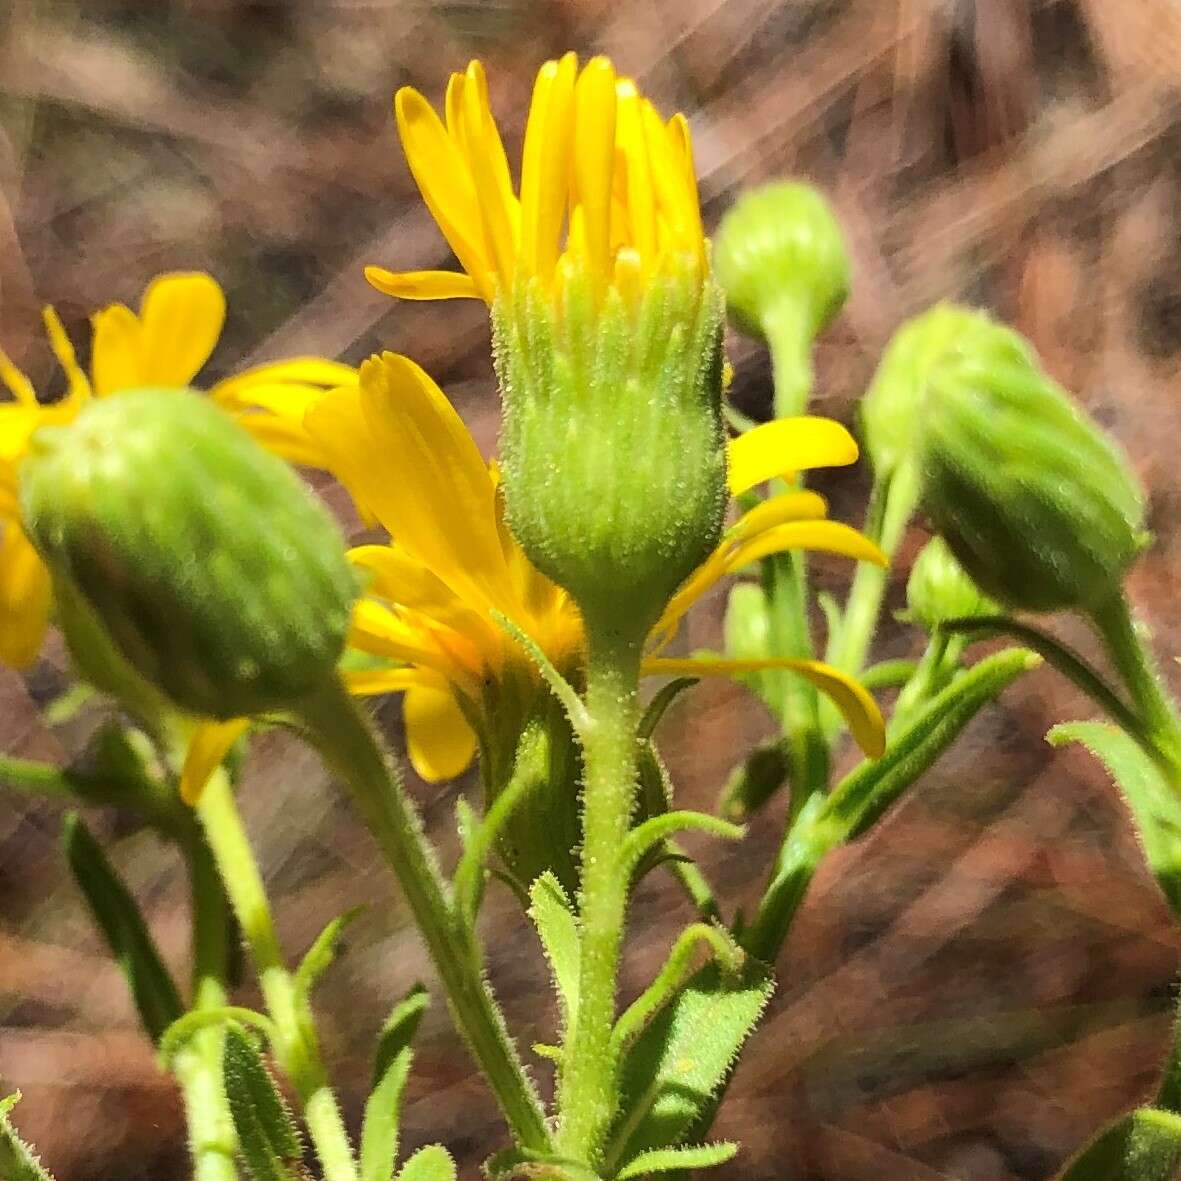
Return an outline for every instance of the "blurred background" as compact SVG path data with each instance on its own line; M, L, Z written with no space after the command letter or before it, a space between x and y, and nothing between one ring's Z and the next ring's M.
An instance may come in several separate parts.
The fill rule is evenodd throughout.
M407 269L451 264L412 184L393 133L389 96L407 82L440 101L448 73L478 54L487 64L494 105L515 155L535 67L566 49L608 53L665 109L689 114L709 225L747 184L791 174L819 183L839 209L854 262L854 294L819 348L816 409L848 422L891 330L931 302L949 297L991 307L1031 337L1051 370L1124 442L1151 494L1156 546L1137 568L1131 587L1165 654L1181 651L1175 583L1181 561L1181 237L1181 7L1171 0L346 0L12 0L0 9L0 340L46 390L56 389L37 311L53 302L78 342L96 305L135 300L160 270L206 268L226 286L231 314L210 377L255 360L313 351L357 361L379 347L409 352L441 381L489 451L497 417L483 306L395 304L363 283L364 263ZM871 836L825 863L779 964L780 988L717 1125L745 1151L716 1176L764 1181L1008 1181L1045 1179L1091 1130L1149 1091L1164 1042L1181 938L1143 867L1121 803L1083 753L1051 753L1042 736L1051 723L1092 711L1045 670L1014 687ZM62 866L58 808L0 796L0 1089L23 1088L18 1121L62 1181L169 1181L188 1175L178 1101L137 1029L131 1004ZM306 748L276 733L255 743L242 800L292 958L343 908L370 901L319 995L327 1053L351 1126L357 1127L374 1036L394 999L430 971L376 850ZM496 1114L437 1002L426 1021L408 1094L404 1144L444 1139L469 1177L500 1138ZM741 688L718 684L695 689L665 727L664 748L686 805L707 808L732 765L772 724ZM146 909L170 960L183 972L187 928L183 877L174 854L122 817L92 818ZM484 918L491 971L522 1041L550 1040L554 1015L528 931L511 900L493 890ZM83 739L81 725L48 731L37 710L65 687L63 653L55 646L25 678L0 671L0 750L61 759ZM633 995L686 919L677 896L653 875L636 903L625 987ZM757 822L740 851L701 850L730 902L752 898L775 846L782 803ZM750 414L766 413L770 376L763 353L734 338L735 399ZM448 860L455 798L471 784L413 789ZM864 469L819 481L838 518L859 521L868 487ZM717 643L720 597L694 618L688 646ZM925 536L913 528L887 606L899 608L906 568ZM877 655L902 655L913 639L889 624ZM842 589L848 568L818 562L822 583ZM398 709L387 702L380 716L397 744ZM1091 651L1078 626L1061 620L1059 633Z

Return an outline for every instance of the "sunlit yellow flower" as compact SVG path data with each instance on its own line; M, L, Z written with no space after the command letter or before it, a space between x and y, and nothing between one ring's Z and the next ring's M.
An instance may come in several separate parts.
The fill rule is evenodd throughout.
M432 379L407 358L387 353L362 365L360 386L331 392L311 405L305 424L329 463L392 536L389 544L356 547L350 557L372 575L367 594L355 610L351 639L353 647L394 660L397 667L348 674L352 690L363 694L405 690L404 709L410 754L419 773L431 781L455 776L473 759L479 729L492 723L487 705L509 683L538 683L532 662L496 621L498 612L534 639L560 671L578 681L583 641L581 619L569 596L536 570L503 524L495 467L487 466L458 414ZM665 658L659 654L688 608L723 577L769 553L793 549L819 549L881 563L879 550L850 527L826 520L824 499L811 492L789 492L771 499L738 519L712 554L683 585L652 632L645 672L652 675L735 675L749 670L745 664L722 660ZM784 471L853 463L856 444L841 425L818 417L769 423L730 444L730 491L734 496ZM830 695L843 712L857 741L872 754L882 749L882 719L872 699L854 680L820 662L783 660L770 665L796 670Z
M580 70L574 53L542 65L536 80L524 137L519 189L514 188L505 150L491 112L483 66L472 60L464 74L452 74L446 93L444 123L418 91L403 87L394 98L397 125L408 163L427 205L464 271L391 272L378 267L366 268L367 279L382 292L408 299L479 298L490 304L516 283L536 277L547 290L561 283L568 268L591 272L601 290L609 284L631 294L672 260L688 257L703 271L708 265L687 122L680 113L665 122L631 79L618 77L609 59L594 57Z
M225 317L225 298L219 285L203 272L161 275L146 288L138 313L119 303L107 307L93 315L90 373L83 372L60 320L51 307L43 312L49 341L67 380L67 391L58 401L42 402L28 379L0 349L0 380L15 400L0 404L0 663L21 667L31 663L40 647L51 609L50 576L20 526L18 510L18 467L38 426L69 423L89 399L138 388L175 388L188 386L206 362L220 337ZM356 382L354 369L321 359L303 357L257 367L210 387L208 395L227 408L265 445L294 462L319 463L321 457L301 425L309 401L329 388Z

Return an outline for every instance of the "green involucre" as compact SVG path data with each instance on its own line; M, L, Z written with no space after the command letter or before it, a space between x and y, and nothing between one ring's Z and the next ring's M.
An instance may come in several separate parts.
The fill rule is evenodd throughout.
M356 587L338 529L326 509L285 463L268 453L213 404L188 391L138 390L91 402L70 426L39 431L20 473L23 518L27 531L59 583L80 594L116 647L137 672L185 710L223 719L285 707L325 680L340 657Z

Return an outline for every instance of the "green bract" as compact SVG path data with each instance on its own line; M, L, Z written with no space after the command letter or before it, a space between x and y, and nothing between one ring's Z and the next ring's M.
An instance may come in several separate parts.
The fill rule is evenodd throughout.
M835 316L846 299L849 283L849 264L840 228L824 198L813 187L797 182L776 182L745 193L723 218L714 242L714 260L718 278L726 292L729 313L744 332L764 341L774 336L773 321L781 314L788 314L810 340Z
M906 589L908 614L911 620L930 632L948 620L995 615L999 610L998 605L982 592L966 573L942 538L936 536L926 545L913 565Z
M1039 611L1093 606L1115 591L1144 542L1144 504L1141 489L1112 440L1039 368L1029 346L1017 334L977 314L967 332L952 334L929 372L919 418L919 452L925 509L967 572L983 590L1011 608Z
M90 403L70 426L40 430L21 469L22 512L27 532L60 584L80 595L128 663L184 710L223 719L287 706L325 680L341 654L356 587L336 525L322 505L285 463L264 451L220 409L189 391L131 391Z
M534 278L494 305L495 356L505 405L501 451L509 526L535 565L572 595L588 619L605 620L643 637L678 586L710 552L720 536L727 495L724 437L721 419L722 293L686 258L682 267L672 259L664 272L646 279L640 292L625 297L615 286L596 293L591 275L571 267L559 296L551 297Z

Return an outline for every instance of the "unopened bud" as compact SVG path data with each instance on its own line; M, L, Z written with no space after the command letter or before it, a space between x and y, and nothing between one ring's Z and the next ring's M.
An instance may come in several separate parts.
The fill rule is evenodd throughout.
M964 570L942 538L934 537L923 549L913 565L906 589L908 614L911 620L930 633L948 620L996 615L1001 608L980 590Z
M288 707L330 676L341 653L356 588L339 531L325 508L287 465L265 451L213 404L188 391L138 390L91 402L70 426L42 429L20 471L22 510L27 532L59 582L82 599L118 651L139 674L185 711L224 719Z

